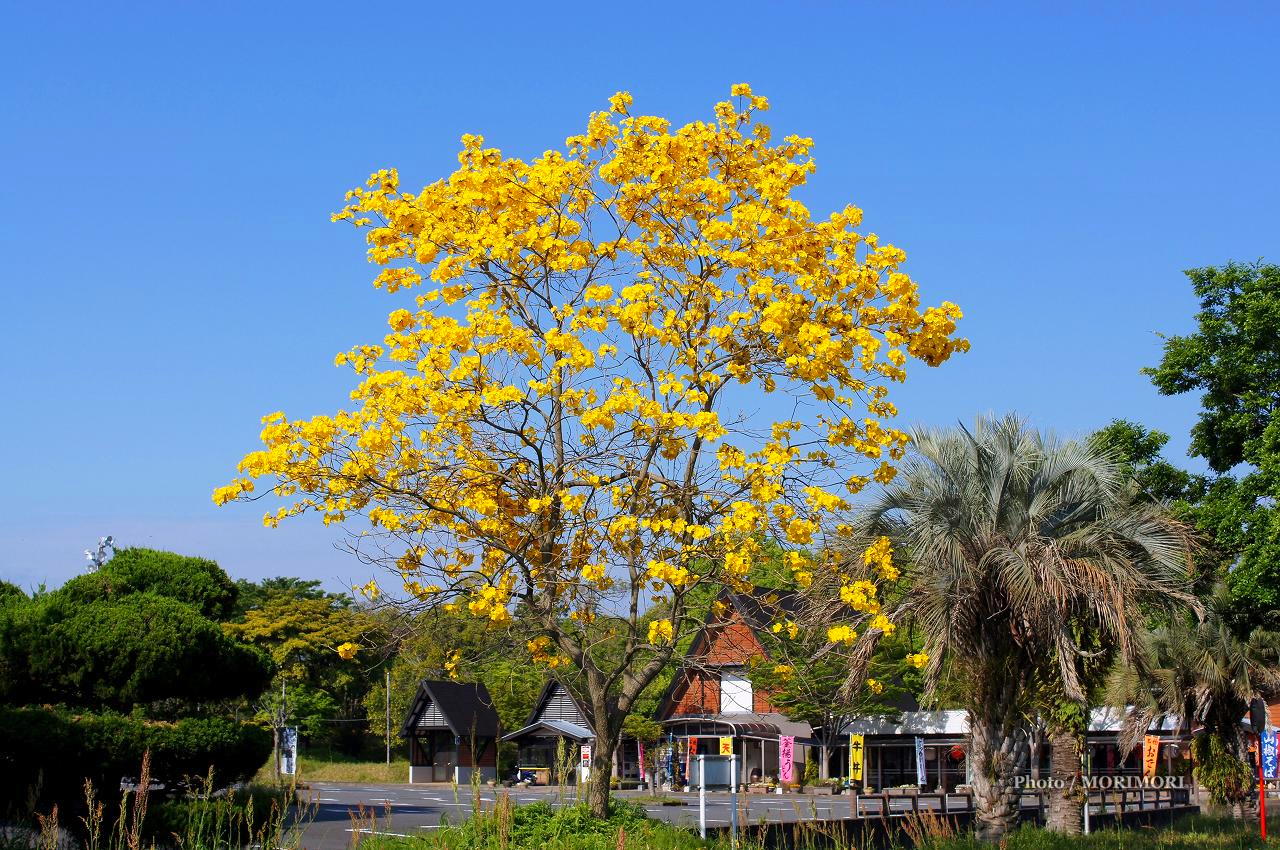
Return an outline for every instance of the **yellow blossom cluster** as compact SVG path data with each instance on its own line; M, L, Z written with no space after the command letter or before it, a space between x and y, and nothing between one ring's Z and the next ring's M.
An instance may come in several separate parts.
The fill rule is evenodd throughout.
M655 645L659 646L672 643L674 639L673 623L667 619L660 619L654 621L649 624L647 637L649 643Z
M551 639L544 635L535 638L526 642L526 647L534 662L544 665L550 669L554 669L569 663L569 659L553 650Z
M887 581L896 580L901 574L893 562L893 551L889 538L882 536L872 543L865 551L863 557L864 564L873 569L878 576Z
M969 346L956 332L961 310L948 302L926 307L899 248L861 229L862 211L852 205L817 217L798 198L815 170L812 139L795 134L779 139L759 119L769 101L739 83L707 119L676 126L659 116L634 114L632 95L621 91L562 144L528 159L506 155L477 135L463 136L456 171L415 191L403 186L397 170L381 169L351 191L335 217L362 230L378 288L398 298L380 343L355 345L334 359L355 376L349 405L337 412L294 420L278 411L262 418L261 448L243 457L236 478L213 492L215 503L272 497L264 524L314 512L327 524L364 519L412 596L505 627L517 603L537 603L543 630L593 622L600 608L636 589L667 606L671 617L648 624L648 644L671 647L687 619L690 591L705 583L749 593L765 540L783 544L792 578L802 588L832 566L810 554L826 543L832 517L872 480L890 481L910 439L888 423L897 413L889 388L906 379L908 359L936 366ZM806 418L761 423L736 411L759 407L758 394L787 395ZM875 589L838 575L841 600L863 614L878 615ZM866 562L883 581L897 576L887 539L867 549ZM643 606L628 621L638 641ZM272 480L270 493L255 491L255 478ZM360 591L374 599L382 591L372 581ZM851 627L831 640L853 641Z
M337 654L344 660L352 660L356 655L360 649L360 645L350 642L344 642L336 647Z
M865 580L857 580L849 584L843 585L840 590L841 601L856 610L864 613L877 614L880 609L876 596L877 592L877 587L873 582Z
M928 664L929 658L928 654L922 652L909 654L904 658L911 666L918 669L922 669Z
M829 642L836 643L853 644L857 637L856 631L847 625L838 625L828 628L827 633L827 638Z

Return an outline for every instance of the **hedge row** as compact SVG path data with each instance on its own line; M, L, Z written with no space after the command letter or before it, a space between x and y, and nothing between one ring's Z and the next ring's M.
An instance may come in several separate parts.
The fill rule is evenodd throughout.
M220 718L186 718L173 723L158 723L116 713L78 714L60 710L0 707L0 798L9 809L15 804L24 807L38 788L37 797L43 804L57 803L74 808L82 799L85 780L91 781L100 797L109 798L119 796L121 780L136 780L144 753L150 751L152 779L172 789L186 786L192 780L201 781L213 769L215 788L249 779L268 758L272 746L271 733L257 726Z

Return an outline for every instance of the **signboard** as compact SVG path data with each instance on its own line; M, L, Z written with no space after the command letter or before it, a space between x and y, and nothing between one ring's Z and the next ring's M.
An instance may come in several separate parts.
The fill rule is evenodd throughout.
M914 740L915 749L917 784L923 786L927 784L927 779L924 749L924 739L917 735Z
M719 754L723 756L729 756L733 754L733 737L721 737L719 740Z
M779 736L779 781L783 783L789 783L793 781L794 754L794 736Z
M849 780L860 782L863 777L864 747L864 736L860 734L849 734Z
M590 765L592 753L592 748L590 744L585 744L581 746L581 753L580 758L582 767L589 767Z
M692 782L692 767L696 760L696 756L698 747L698 737L690 737L688 740L688 747L686 755L686 759L685 772L686 782Z
M296 774L296 758L298 731L296 727L286 727L281 730L279 760L280 758L280 774L292 776Z
M1153 777L1156 775L1159 757L1159 751L1160 741L1158 736L1146 735L1143 740L1143 777Z
M1275 779L1280 778L1280 765L1278 765L1278 740L1276 731L1264 731L1260 733L1261 759L1263 774L1266 779Z
M646 778L645 753L644 745L642 741L637 740L637 751L638 773L643 782Z

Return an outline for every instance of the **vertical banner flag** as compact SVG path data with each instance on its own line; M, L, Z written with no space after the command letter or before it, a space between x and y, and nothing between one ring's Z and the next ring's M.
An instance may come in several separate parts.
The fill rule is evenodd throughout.
M863 777L864 745L864 736L860 734L849 734L849 780L854 781L861 781Z
M927 778L924 751L924 739L917 735L914 740L915 746L916 769L917 777L917 784L923 786L927 784Z
M1160 741L1158 736L1146 735L1143 740L1143 777L1154 777L1157 771Z
M794 736L779 736L779 781L783 783L789 783L793 781L794 752Z
M1261 752L1261 762L1264 776L1267 780L1280 778L1280 765L1278 765L1278 733L1274 731L1265 731L1260 734Z
M590 744L583 744L581 747L581 763L584 768L589 768L592 754L592 748Z
M287 727L282 729L280 741L280 774L292 776L296 774L296 755L298 732L297 727Z
M692 737L688 739L688 748L686 756L685 774L686 782L692 784L692 770L695 763L698 746L698 738Z
M733 737L721 737L719 740L719 754L722 756L729 756L733 754Z
M642 781L645 781L646 777L645 762L645 752L644 745L642 741L637 740L637 766L639 775Z

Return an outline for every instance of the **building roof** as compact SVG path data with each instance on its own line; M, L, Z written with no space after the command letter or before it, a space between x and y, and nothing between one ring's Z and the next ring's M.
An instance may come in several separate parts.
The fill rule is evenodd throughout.
M887 715L876 715L857 718L849 723L842 732L845 734L884 735L927 735L931 734L962 735L969 733L968 714L963 710L944 710L942 711L906 711L895 717Z
M566 686L552 678L545 683L526 721L527 726L543 721L564 721L581 728L590 728L589 714L583 705Z
M1118 709L1111 707L1095 707L1091 709L1088 732L1093 733L1119 732L1124 725L1129 709ZM1179 728L1180 718L1175 715L1165 714L1157 717L1147 731L1156 733L1163 732L1176 733Z
M794 613L800 608L801 596L793 591L774 590L767 588L757 588L753 596L724 590L716 600L727 603L734 609L753 632L767 631L775 621L778 612ZM686 659L696 657L703 652L715 615L714 611L709 611L705 622L692 641L685 655ZM670 710L675 692L686 679L680 674L688 670L687 665L671 679L658 704L658 715L663 716ZM765 605L764 599L773 599L771 603Z
M812 737L812 727L807 723L793 720L785 715L777 713L734 713L728 714L686 715L673 717L663 721L663 725L671 734L692 737L708 736L745 737L775 740L781 735L793 736L799 741L807 743Z
M961 710L944 710L940 711L904 711L898 716L880 715L861 717L850 722L843 730L844 734L888 735L927 735L931 734L964 735L969 731L967 711ZM1092 708L1088 732L1093 733L1119 732L1124 724L1126 711L1103 707ZM1155 722L1149 731L1174 733L1178 728L1178 717L1164 714Z
M594 740L594 733L589 729L567 721L551 720L541 720L533 723L503 737L502 741L511 741L531 737L567 737L578 743L585 743Z
M401 729L402 736L408 736L417 730L434 730L449 729L456 737L465 738L473 735L483 737L496 737L500 730L499 720L488 691L482 683L470 684L455 682L422 680L419 686Z

